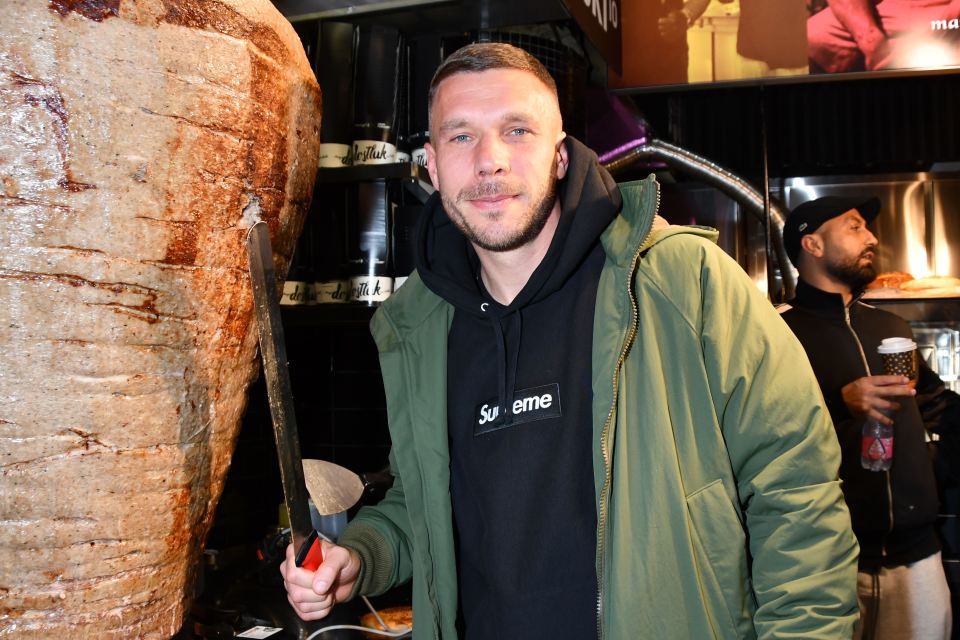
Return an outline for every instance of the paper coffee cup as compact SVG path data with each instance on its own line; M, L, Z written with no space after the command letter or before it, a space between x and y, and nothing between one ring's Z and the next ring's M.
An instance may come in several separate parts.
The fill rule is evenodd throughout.
M915 384L918 375L917 344L909 338L897 337L883 339L877 349L883 364L884 374L889 375L901 375L909 378L911 384Z

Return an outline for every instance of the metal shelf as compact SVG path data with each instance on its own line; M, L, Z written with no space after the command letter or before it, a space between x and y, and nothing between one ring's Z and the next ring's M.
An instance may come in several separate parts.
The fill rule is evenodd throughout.
M317 184L342 184L378 180L401 180L406 188L422 203L435 191L426 168L416 163L406 162L375 165L358 165L340 168L320 168L317 173Z
M514 0L273 0L274 6L293 23L312 20L333 20L358 24L376 24L395 27L408 36L422 34L447 35L481 29L493 29L571 19L562 0L530 0L518 3Z
M353 18L370 14L395 11L412 10L433 5L452 2L450 0L273 0L274 4L279 11L291 21L298 21L316 19L336 19L348 21Z

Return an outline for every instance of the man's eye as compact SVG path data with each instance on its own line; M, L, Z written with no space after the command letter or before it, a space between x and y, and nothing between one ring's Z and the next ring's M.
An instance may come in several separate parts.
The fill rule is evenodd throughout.
M457 142L465 142L469 140L469 136L466 134L458 134L458 135L453 136L452 141Z
M518 127L511 130L511 135L517 136L521 136L526 134L529 131L524 128L522 128Z

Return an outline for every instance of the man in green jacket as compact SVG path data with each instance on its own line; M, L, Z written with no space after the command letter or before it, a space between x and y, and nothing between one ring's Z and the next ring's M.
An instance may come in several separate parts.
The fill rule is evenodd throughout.
M654 178L618 187L590 150L563 133L554 81L536 59L507 44L478 44L462 48L440 65L431 88L431 141L427 164L437 192L427 204L420 224L417 271L379 310L370 325L380 353L392 440L393 487L379 505L361 510L335 545L324 544L325 560L315 573L295 567L290 550L281 569L291 604L303 619L321 619L336 602L412 581L415 638L850 638L857 616L856 577L857 548L837 479L839 452L827 412L803 350L776 313L738 266L715 245L713 230L669 226L656 215L660 191Z

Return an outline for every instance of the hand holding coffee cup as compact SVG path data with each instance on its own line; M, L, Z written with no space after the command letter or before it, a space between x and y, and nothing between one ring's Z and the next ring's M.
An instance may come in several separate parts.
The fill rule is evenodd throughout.
M880 354L885 375L901 375L908 378L908 386L915 387L917 381L918 371L917 346L916 342L908 338L898 337L890 337L882 340L876 351Z

